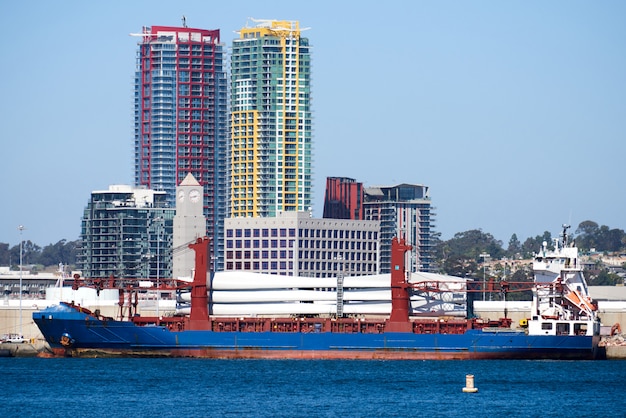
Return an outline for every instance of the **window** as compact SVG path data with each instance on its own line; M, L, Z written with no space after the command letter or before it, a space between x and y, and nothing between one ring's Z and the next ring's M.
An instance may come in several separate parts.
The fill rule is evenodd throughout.
M583 323L575 323L574 326L574 333L577 335L586 335L587 333L587 324Z
M556 326L556 331L557 335L569 335L570 331L570 324L568 323L557 323Z

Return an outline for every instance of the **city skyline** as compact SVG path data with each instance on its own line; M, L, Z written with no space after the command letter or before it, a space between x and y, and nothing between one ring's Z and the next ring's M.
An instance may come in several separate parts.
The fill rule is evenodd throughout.
M56 4L41 2L0 5L5 63L0 77L0 109L6 121L0 127L4 157L0 172L6 201L0 219L0 242L19 243L20 237L43 246L63 239L78 240L81 214L91 192L116 184L132 184L132 85L136 40L127 35L149 25L180 26L184 14L190 27L221 30L223 43L228 46L249 17L299 21L311 42L313 62L315 168L313 204L314 216L321 217L326 177L351 177L367 186L416 183L429 185L436 216L435 230L448 240L454 233L479 228L506 242L514 232L521 240L547 231L557 235L561 223L577 224L588 219L621 230L626 226L620 210L626 203L623 186L626 175L620 165L625 146L623 114L626 110L626 29L622 24L626 5L615 1L592 4L583 1L542 3L458 2L359 2L359 8L341 4L328 8L279 1L260 4L245 1L232 5L191 2L179 5L139 1L128 4L67 2Z

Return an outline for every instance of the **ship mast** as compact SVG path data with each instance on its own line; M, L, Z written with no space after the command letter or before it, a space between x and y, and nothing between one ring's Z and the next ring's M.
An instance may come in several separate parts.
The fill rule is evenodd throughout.
M407 245L404 238L399 239L394 237L392 241L391 262L391 285L392 307L390 318L386 328L388 331L397 332L411 332L411 324L409 321L409 305L410 303L409 286L406 279L405 262L405 253L413 247Z
M191 289L191 310L189 318L189 330L207 330L210 328L208 314L207 272L208 270L208 247L210 239L206 237L202 237L197 239L195 243L189 244L189 246L195 253L195 267L194 278Z

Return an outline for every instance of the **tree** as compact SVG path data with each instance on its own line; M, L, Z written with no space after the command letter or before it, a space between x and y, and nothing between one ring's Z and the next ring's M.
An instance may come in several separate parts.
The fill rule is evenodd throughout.
M453 238L444 243L446 248L449 252L449 256L462 256L469 259L479 260L481 253L489 253L492 258L500 258L504 253L502 246L502 242L495 239L491 234L482 232L479 228L478 230L471 230L455 234Z
M47 245L41 252L38 262L45 266L57 265L59 263L70 264L74 264L76 260L76 241L70 242L66 242L66 240L62 240L54 244Z
M547 242L548 248L553 248L552 238L550 232L546 231L542 235L538 235L533 238L530 237L526 239L522 245L521 251L523 258L531 258L533 253L536 253L542 249L543 242Z
M599 226L596 222L588 220L587 220L580 223L576 231L575 230L576 234L580 234L587 235L591 236L596 235L599 228Z
M596 276L590 279L591 285L596 286L615 286L616 284L623 283L623 280L616 274L610 272L606 269L602 269Z
M588 251L592 248L596 248L596 239L599 231L599 227L597 223L589 220L580 223L578 227L575 232L577 233L576 239L577 245L580 249L584 251Z
M57 265L60 261L68 265L76 263L76 254L79 241L70 241L62 240L54 244L50 244L43 248L30 241L23 241L22 246L22 264L26 266L39 265L46 267ZM0 243L0 265L9 265L16 269L18 268L20 260L20 245L18 244L10 248L8 243Z
M595 222L589 220L580 223L576 231L577 235L576 238L578 247L585 251L589 251L592 249L603 252L610 252L619 251L626 246L626 233L620 229L611 229L605 225L600 226Z
M478 269L477 263L473 260L465 258L464 257L455 255L447 258L443 261L442 267L445 273L453 276L462 277L470 277L475 275Z
M41 247L29 240L23 242L22 253L22 264L24 265L33 264L37 264L39 256L41 252Z
M5 266L10 265L10 261L9 244L7 243L0 243L0 266Z
M533 282L534 280L534 276L531 268L527 265L527 266L520 268L519 268L512 273L510 280L514 282Z
M514 233L511 237L508 244L507 253L509 257L514 258L516 255L521 253L521 244L516 234Z
M602 251L606 251L613 252L620 251L623 247L623 242L625 235L624 231L620 229L610 229L609 231L607 226L607 230L602 236Z
M480 230L471 230L455 234L453 238L447 241L440 241L437 245L435 249L436 258L444 273L462 277L473 275L477 269L477 264L481 259L480 254L487 252L493 258L501 258L504 254L501 241L496 240L491 234L484 233Z

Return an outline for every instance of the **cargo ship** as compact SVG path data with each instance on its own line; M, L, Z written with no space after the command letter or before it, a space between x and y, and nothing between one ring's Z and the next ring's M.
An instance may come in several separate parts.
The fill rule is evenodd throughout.
M411 302L412 293L448 292L452 283L433 280L409 281L405 266L405 254L410 248L403 239L393 238L389 288L391 295L390 311L386 316L344 315L338 301L335 315L223 316L213 314L208 266L208 238L200 238L188 245L195 253L195 273L191 283L177 283L175 288L189 290L190 310L188 314L147 317L136 314L137 299L130 296L135 289L120 289L120 306L129 299L128 319L106 317L73 303L64 302L33 313L33 318L55 355L76 357L121 356L195 357L233 359L382 359L387 360L476 359L591 359L602 358L598 348L600 325L596 305L589 296L577 248L568 242L567 226L551 248L546 242L533 260L534 282L529 282L533 294L530 315L513 328L511 318L492 320L473 317L472 296L488 290L478 282L460 279L455 285L466 294L466 317L415 315ZM99 288L116 287L114 283L103 280L90 282ZM500 282L498 292L505 294L513 288L511 282ZM338 285L335 293L340 294L344 290Z

